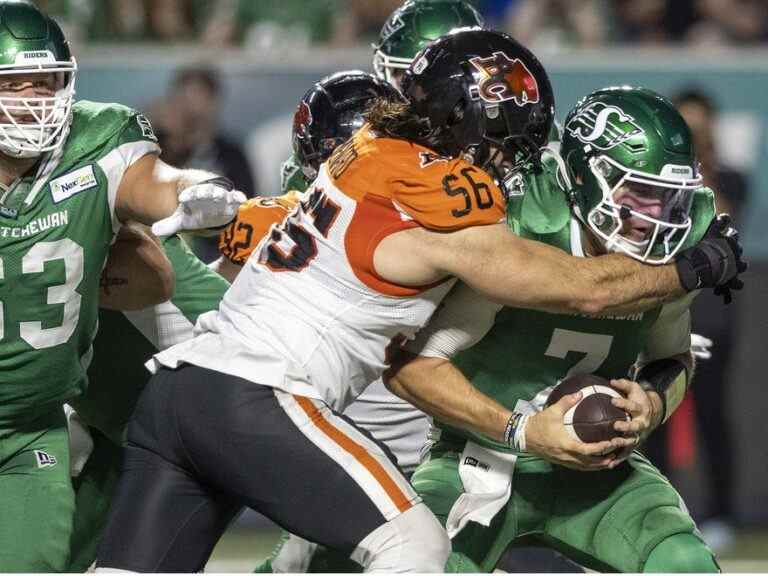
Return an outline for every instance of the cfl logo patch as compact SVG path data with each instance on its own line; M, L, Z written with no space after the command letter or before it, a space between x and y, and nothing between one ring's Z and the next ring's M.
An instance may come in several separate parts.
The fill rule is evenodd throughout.
M34 450L38 468L52 467L52 466L56 465L57 461L56 457L43 451L39 450Z

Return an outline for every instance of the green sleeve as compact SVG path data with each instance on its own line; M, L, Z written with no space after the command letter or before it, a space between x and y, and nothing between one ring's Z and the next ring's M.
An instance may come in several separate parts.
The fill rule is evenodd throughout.
M294 155L291 155L281 166L281 176L280 180L281 192L281 196L293 190L301 192L305 191L309 184L300 167Z
M198 316L208 311L216 309L225 292L229 288L229 284L222 276L211 270L197 257L192 252L179 236L171 236L163 241L163 248L173 267L176 279L174 294L170 301L193 325L196 321Z

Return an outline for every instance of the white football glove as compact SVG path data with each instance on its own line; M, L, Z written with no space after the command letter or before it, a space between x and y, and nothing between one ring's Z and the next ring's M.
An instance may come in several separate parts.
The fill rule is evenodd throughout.
M713 345L713 341L699 334L691 333L691 351L696 358L706 360L710 359L712 355L711 349Z
M235 216L239 206L247 200L243 193L232 189L232 184L228 179L221 177L216 177L183 189L179 194L179 205L172 215L153 224L152 231L156 236L169 236L180 231L186 231L216 228L228 224Z

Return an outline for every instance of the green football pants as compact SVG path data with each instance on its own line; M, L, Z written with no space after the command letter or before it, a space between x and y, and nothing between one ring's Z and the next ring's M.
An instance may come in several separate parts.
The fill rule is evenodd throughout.
M474 571L478 567L490 573L508 546L537 544L552 547L579 564L598 571L642 572L653 551L678 533L691 536L684 543L688 557L696 557L696 567L715 566L712 553L701 538L679 495L663 475L643 457L636 453L616 469L597 472L580 472L557 466L537 457L520 457L513 473L512 494L508 503L493 519L488 527L471 522L452 540L454 553L447 567L449 571ZM464 489L458 471L458 453L433 451L433 458L419 467L412 479L414 487L441 522L445 523L452 506ZM678 567L671 560L663 567L657 561L669 556L657 552L653 567L673 572Z
M0 429L0 541L0 572L40 572L63 571L67 566L74 508L74 496L70 479L68 432L63 408L59 407L31 423L15 428Z
M73 532L71 540L71 552L68 572L85 572L95 560L97 548L106 522L111 500L119 478L122 455L122 449L105 436L93 428L90 428L94 447L82 471L73 481L76 497Z

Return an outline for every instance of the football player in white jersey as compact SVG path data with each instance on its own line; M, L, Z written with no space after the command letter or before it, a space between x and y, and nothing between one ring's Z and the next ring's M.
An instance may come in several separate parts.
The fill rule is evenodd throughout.
M511 235L504 223L505 197L489 172L501 182L526 162L535 161L551 127L554 106L549 79L534 55L505 34L481 30L460 30L438 40L420 53L402 81L407 101L381 101L369 115L369 123L336 149L297 208L260 245L221 302L220 309L198 319L198 336L155 356L150 366L157 372L145 389L129 427L125 466L97 562L99 568L162 572L200 570L227 524L244 505L259 510L293 533L347 553L370 572L441 572L450 549L445 533L379 444L339 413L388 367L389 352L424 326L457 277L486 296L508 305L588 314L628 312L643 309L697 287L712 287L736 277L739 249L733 238L707 238L725 259L691 259L702 252L695 247L671 265L650 267L615 254L582 260L555 249ZM489 416L477 431L501 440L510 414L485 398ZM606 456L630 440L621 438L585 446L586 453Z
M249 200L240 207L237 217L221 234L220 247L223 256L210 266L233 282L273 222L278 222L299 203L301 193L309 187L321 164L326 161L336 147L354 134L365 122L364 113L375 97L396 97L393 86L363 71L352 70L335 73L314 84L302 98L297 107L292 128L293 155L284 164L283 173L292 175L283 179L283 196ZM401 469L408 478L420 461L420 452L426 441L429 424L425 414L387 390L381 379L376 379L343 413L389 449ZM343 554L321 548L325 553L317 554L318 545L286 533L273 555L256 568L255 572L346 572L360 569Z

